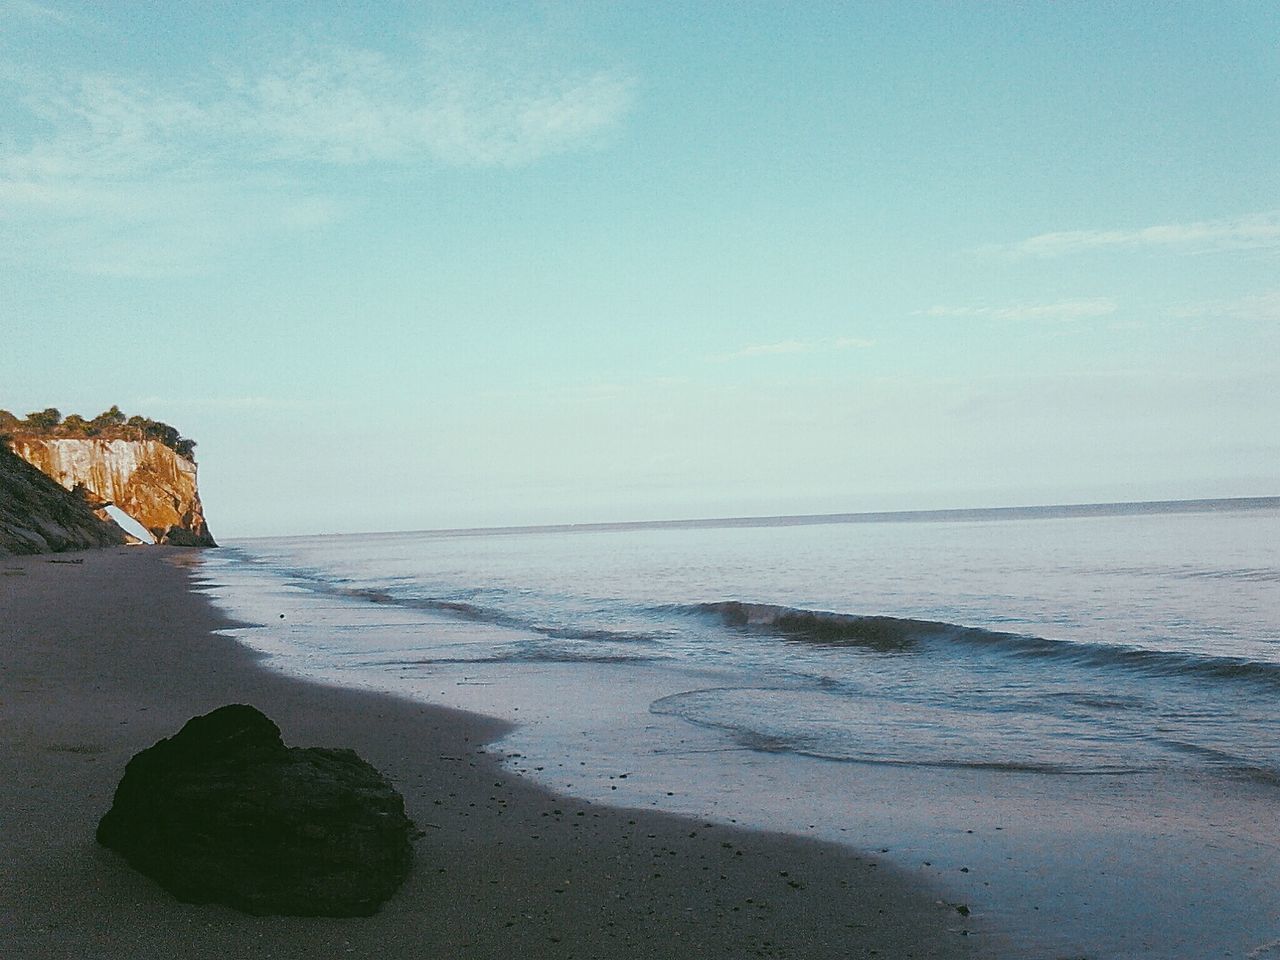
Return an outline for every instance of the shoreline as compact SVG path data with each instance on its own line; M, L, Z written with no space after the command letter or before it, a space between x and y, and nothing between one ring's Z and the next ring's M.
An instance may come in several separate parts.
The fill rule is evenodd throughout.
M573 957L972 957L993 955L995 937L905 872L833 844L718 825L668 814L608 807L555 794L505 771L486 747L510 728L504 721L384 695L311 683L268 670L256 653L213 631L235 627L190 582L190 550L151 547L90 550L56 565L46 556L0 559L0 663L6 680L0 715L9 734L0 748L9 774L0 789L6 814L0 849L11 868L0 880L0 953L25 957L308 957L342 956ZM289 745L350 746L385 773L405 796L407 812L424 831L409 880L375 917L351 920L245 916L223 907L183 905L92 840L128 758L201 713L230 702L251 702L278 723Z
M797 665L807 646L770 661L739 663L750 642L695 637L691 656L631 658L632 646L606 647L598 660L577 644L540 640L544 626L583 626L571 605L544 618L526 604L514 624L434 609L433 596L470 599L466 585L503 592L514 580L543 595L565 576L594 596L610 588L582 568L603 558L598 544L551 544L527 574L502 562L503 549L468 551L445 544L387 552L374 538L346 545L316 543L205 555L196 580L223 612L258 626L230 632L275 670L306 680L386 693L505 720L509 730L494 746L503 768L556 794L612 807L636 808L833 843L856 853L869 850L941 899L968 906L1006 955L1038 960L1088 956L1094 960L1189 960L1274 954L1280 925L1268 905L1280 880L1280 847L1268 825L1274 820L1275 786L1202 763L1132 764L1101 773L833 760L794 749L758 749L749 737L772 729L768 716L720 725L656 708L664 699L717 691L764 689L796 667L842 675L837 664ZM1134 700L1100 701L1109 721L1083 733L1082 749L1108 739L1124 757L1127 737L1164 742L1176 752L1178 727L1163 721L1198 705L1191 689L1124 682L1125 675L1070 673L1049 684L1019 669L994 688L1049 696L1050 715L1063 715L1054 695L1129 694ZM881 734L913 736L910 721L868 690L854 701L871 716L861 717L824 696L787 703L784 717L848 719L859 743L876 750ZM989 742L964 711L931 717L924 731L976 748ZM1030 733L1036 717L997 712L982 715L992 735ZM1271 716L1241 703L1241 730L1253 729L1265 762ZM1227 603L1215 623L1251 636L1248 611ZM943 669L920 691L946 705L954 679ZM457 554L465 572L440 588L427 571L451 567ZM1188 731L1187 748L1229 728L1219 723ZM1082 531L1079 559L1091 563L1100 532ZM1210 556L1228 530L1219 524L1202 540ZM717 557L724 544L701 538L699 556ZM632 622L591 615L584 623L631 628ZM1229 692L1196 679L1201 695ZM1075 756L1075 739L1058 745L1062 756ZM894 658L897 669L927 660ZM887 589L890 602L913 599ZM1142 628L1121 616L1120 630ZM634 563L616 569L634 576Z

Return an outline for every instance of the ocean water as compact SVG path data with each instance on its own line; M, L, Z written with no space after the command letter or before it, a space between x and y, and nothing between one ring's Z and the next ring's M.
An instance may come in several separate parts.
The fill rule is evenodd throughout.
M207 555L205 586L234 616L258 626L232 631L278 669L323 681L376 688L505 717L520 724L497 746L514 772L595 801L666 808L881 850L975 912L973 935L1008 936L1027 957L1079 949L1094 957L1278 956L1280 857L1275 810L1280 786L1280 498L1256 500L797 520L403 533L239 541Z

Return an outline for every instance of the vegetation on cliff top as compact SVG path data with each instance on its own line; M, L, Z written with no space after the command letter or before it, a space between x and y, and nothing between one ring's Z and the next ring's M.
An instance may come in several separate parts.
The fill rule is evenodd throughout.
M179 455L194 462L195 441L181 436L177 429L165 423L140 416L127 416L115 404L91 420L74 413L63 417L58 409L52 408L30 413L24 418L19 418L7 410L0 409L0 437L29 438L156 440L172 449Z

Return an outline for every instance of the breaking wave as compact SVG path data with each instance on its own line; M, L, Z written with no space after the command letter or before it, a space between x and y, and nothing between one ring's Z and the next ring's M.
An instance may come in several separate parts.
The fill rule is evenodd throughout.
M596 606L547 618L523 598L498 592L499 603L486 603L454 596L435 597L398 592L394 586L362 587L341 578L328 578L309 570L277 569L297 585L317 593L376 604L426 611L528 632L550 640L571 642L576 649L566 651L567 659L593 661L618 656L617 663L653 659L669 641L701 635L700 629L690 630L690 620L714 624L718 628L827 647L861 648L883 654L922 655L942 649L964 648L996 657L1052 662L1104 670L1119 669L1151 676L1252 683L1273 691L1280 688L1280 662L1137 646L1129 644L1057 639L931 620L848 613L736 600L634 607L607 601L591 601ZM645 655L633 656L630 650L589 651L593 644L648 647ZM1252 576L1272 572L1261 568L1246 568L1232 572ZM607 622L616 618L626 622L617 626Z
M739 601L723 601L670 608L690 615L713 618L732 628L776 635L789 640L825 645L863 647L882 652L910 652L930 643L962 645L1009 657L1051 660L1074 665L1107 668L1117 667L1160 676L1186 676L1220 680L1245 680L1280 688L1280 663L1242 658L1143 648L1129 645L1063 640L970 627L944 622L882 616L869 616Z
M785 637L832 645L864 646L881 651L909 649L922 639L964 632L966 628L948 623L881 616L868 616L812 610L767 604L732 601L720 601L675 609L718 617L726 626L779 633Z

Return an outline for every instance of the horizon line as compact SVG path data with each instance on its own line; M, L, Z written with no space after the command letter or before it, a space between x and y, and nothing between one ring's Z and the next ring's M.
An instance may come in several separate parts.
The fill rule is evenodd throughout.
M1060 504L849 512L822 514L797 514L620 521L596 521L563 523L351 532L272 535L229 538L233 540L296 539L307 537L394 537L420 535L461 536L609 531L632 529L694 529L904 522L985 521L1005 519L1061 519L1065 518L1209 512L1220 508L1240 510L1280 508L1280 495Z

